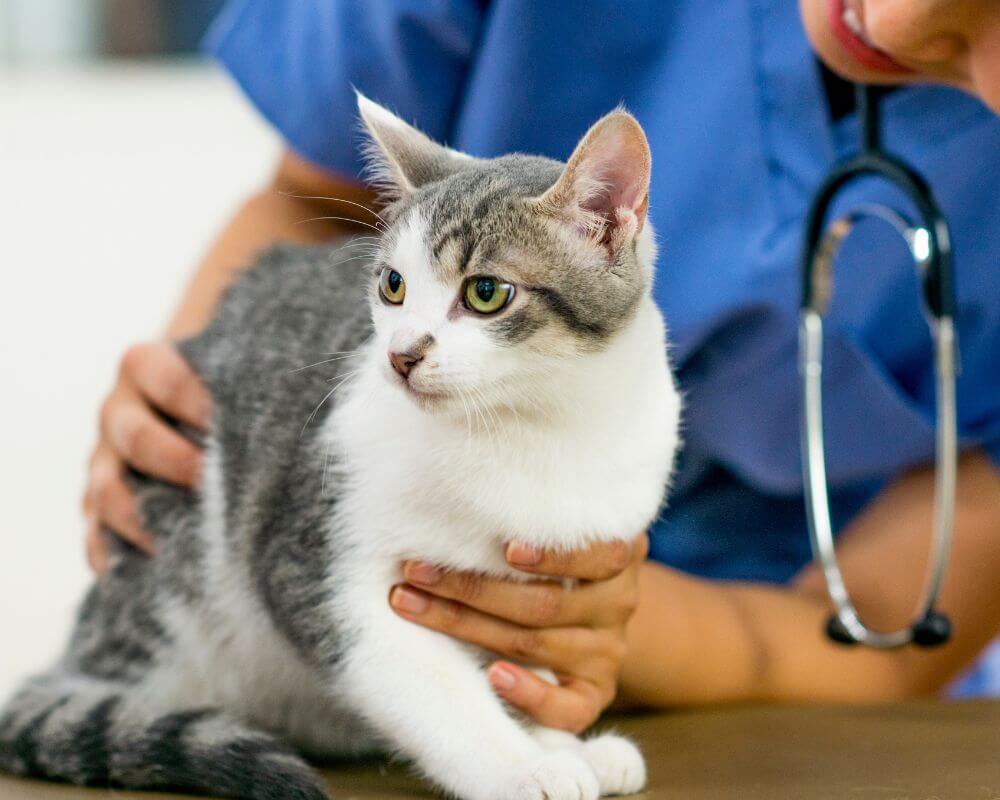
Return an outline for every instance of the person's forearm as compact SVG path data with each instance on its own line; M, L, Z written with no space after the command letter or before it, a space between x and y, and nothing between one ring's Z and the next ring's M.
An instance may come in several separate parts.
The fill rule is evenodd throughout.
M806 701L875 701L933 692L945 685L1000 631L1000 595L995 576L1000 573L1000 474L985 455L971 451L960 460L953 547L939 605L952 619L955 633L947 645L930 650L912 647L883 651L832 644L823 633L830 607L819 571L810 565L787 587L702 580L656 564L647 564L641 577L640 602L629 628L629 651L620 683L624 700L659 707L753 700ZM928 554L933 503L933 470L927 467L901 477L880 494L839 539L840 566L862 616L880 630L908 624L922 590Z
M654 564L647 564L641 580L641 603L629 630L630 654L622 674L622 697L632 703L663 707L761 700L855 700L888 698L902 691L893 657L875 651L843 648L826 641L822 631L828 611L824 601L781 587L708 581Z
M370 220L358 204L372 203L373 195L358 185L327 175L289 153L282 160L271 183L244 203L214 242L191 278L167 328L167 336L175 340L196 333L206 324L222 292L237 272L249 266L258 252L279 241L316 244L362 230ZM348 221L353 217L361 220L357 225ZM338 216L345 219L318 219ZM328 198L344 198L342 202Z
M190 280L167 328L169 338L182 338L197 332L205 325L221 294L236 273L250 265L255 254L269 245L279 241L295 241L305 243L317 243L347 231L345 226L320 223L295 224L316 215L316 209L270 189L266 189L245 202L212 245Z

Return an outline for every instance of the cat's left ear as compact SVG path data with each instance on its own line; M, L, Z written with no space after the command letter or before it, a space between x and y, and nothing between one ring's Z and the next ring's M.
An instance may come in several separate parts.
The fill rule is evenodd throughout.
M540 209L565 221L606 248L611 258L641 231L646 221L651 167L651 154L644 131L636 119L622 108L610 113L593 125L574 150L562 174L555 184L535 201Z
M427 184L440 180L474 162L471 157L438 144L382 106L356 91L360 116L372 141L367 153L373 180L391 195L404 196Z

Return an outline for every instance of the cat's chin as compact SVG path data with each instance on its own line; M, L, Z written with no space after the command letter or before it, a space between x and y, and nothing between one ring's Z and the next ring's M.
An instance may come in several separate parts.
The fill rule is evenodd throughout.
M395 381L400 389L421 409L430 411L440 409L447 405L451 395L441 392L426 391L415 388L407 381Z

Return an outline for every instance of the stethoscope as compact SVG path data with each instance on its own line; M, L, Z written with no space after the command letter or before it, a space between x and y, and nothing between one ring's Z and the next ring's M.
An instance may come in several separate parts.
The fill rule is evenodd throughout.
M826 634L836 642L891 649L911 643L928 648L945 643L951 635L950 619L935 609L950 549L954 516L957 452L955 379L957 358L954 325L955 297L948 225L923 178L912 169L881 149L877 95L870 87L858 85L856 91L860 129L860 152L835 164L817 192L807 218L802 263L799 344L803 417L801 439L807 518L814 558L821 568L835 610L826 627ZM904 237L922 284L926 315L933 339L936 386L936 452L932 552L924 590L911 626L890 632L878 632L865 625L849 596L837 561L830 513L826 473L822 413L823 319L831 297L833 264L841 245L859 221L873 218L886 222ZM917 208L918 224L902 213L882 205L860 205L826 225L826 216L838 192L854 179L865 177L881 178L903 191Z

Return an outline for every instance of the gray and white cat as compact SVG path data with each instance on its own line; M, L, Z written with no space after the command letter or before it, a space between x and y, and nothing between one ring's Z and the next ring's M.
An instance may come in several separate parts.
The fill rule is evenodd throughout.
M140 479L143 513L160 551L150 560L118 543L112 569L89 591L66 653L50 671L27 681L0 715L0 770L84 784L183 791L257 800L326 798L321 780L303 760L384 751L406 756L436 787L465 800L567 800L638 791L645 782L644 759L633 744L611 733L587 740L538 727L514 715L492 692L483 670L489 654L399 618L386 599L407 558L526 581L502 560L503 543L514 539L547 548L577 549L596 541L632 537L653 519L662 501L678 441L679 397L667 365L663 320L650 295L655 245L646 215L650 157L645 135L633 117L618 109L594 124L566 163L521 154L481 161L439 146L373 102L358 98L381 179L395 192L376 235L325 249L272 249L230 289L208 329L182 349L215 398L203 485L198 493Z

